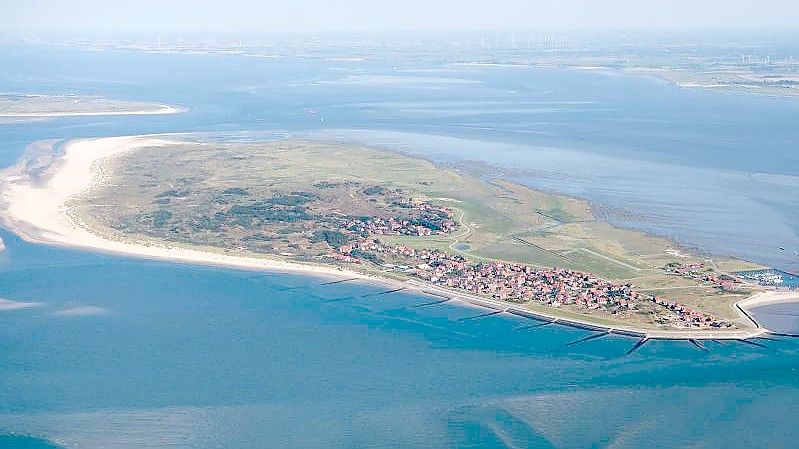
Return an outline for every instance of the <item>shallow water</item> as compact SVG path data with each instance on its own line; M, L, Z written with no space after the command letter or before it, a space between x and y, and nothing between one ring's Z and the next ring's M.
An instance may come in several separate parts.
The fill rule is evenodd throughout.
M35 436L73 448L160 447L228 448L261 445L269 447L514 447L672 447L690 442L701 448L737 443L736 447L756 447L762 437L787 447L796 436L792 417L799 399L797 340L762 341L764 347L740 343L706 343L707 353L684 342L652 342L626 356L635 339L611 337L568 346L591 333L557 326L516 330L530 322L513 316L457 321L483 311L456 305L417 307L431 299L402 293L363 298L357 296L378 291L378 286L348 283L324 286L314 278L216 269L126 259L26 244L4 233L8 247L1 273L0 297L40 303L39 307L0 312L0 379L0 429L10 433ZM88 313L63 314L64 310L92 310Z
M793 200L799 193L799 156L795 142L799 140L799 103L794 99L682 89L651 78L573 70L457 66L442 62L390 60L341 61L304 57L268 59L223 55L186 55L80 51L75 49L8 45L0 47L1 63L14 69L0 73L0 87L3 91L100 93L120 98L168 102L191 108L190 113L171 116L85 119L75 118L0 127L0 162L12 163L26 144L38 137L60 138L154 132L214 131L283 131L372 142L441 160L477 160L512 169L506 177L540 188L570 193L625 212L609 217L616 222L675 238L682 243L716 253L751 259L789 271L799 271L799 205Z
M776 332L794 335L799 335L799 303L794 302L782 304L773 304L757 308L754 312L755 319L763 323L767 323L770 330Z
M0 311L0 447L43 448L59 446L87 448L414 447L666 448L677 447L792 447L798 436L793 417L799 412L799 341L790 339L706 343L706 352L686 342L652 341L628 355L636 340L613 336L571 345L591 333L557 326L517 330L530 322L505 315L459 322L481 310L449 304L419 308L431 298L403 293L364 298L381 287L351 283L324 286L312 277L218 269L139 260L25 243L2 231L8 249L0 255L0 297L29 305ZM665 232L685 230L739 254L795 229L796 213L783 207L798 165L789 144L796 130L785 122L796 117L796 105L780 100L680 91L650 80L558 71L460 69L440 74L444 81L386 78L393 73L391 62L346 63L303 59L258 60L224 56L152 55L29 47L1 47L0 91L80 92L176 103L193 109L176 116L66 119L0 126L0 164L14 164L28 144L39 139L187 131L268 131L338 135L400 147L436 158L481 159L517 167L514 177L544 187L558 188L615 205L623 203L663 220ZM722 207L705 210L713 195L730 193L742 218L757 211L765 232L745 221L713 222L728 215ZM628 197L646 183L701 182L701 202L683 191ZM751 191L740 177L765 172L773 196ZM612 176L582 164L597 168L633 164L638 175ZM708 226L689 231L694 213L706 214ZM656 168L679 179L659 181ZM747 240L727 245L749 228ZM750 154L755 137L761 153ZM773 258L764 248L759 260ZM774 258L790 268L792 261Z

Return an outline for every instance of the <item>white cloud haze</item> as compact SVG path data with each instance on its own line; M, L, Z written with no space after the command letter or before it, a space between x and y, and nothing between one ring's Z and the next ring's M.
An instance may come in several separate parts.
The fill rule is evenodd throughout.
M0 30L11 33L59 31L111 32L184 31L266 32L275 31L428 30L579 29L725 29L764 27L796 28L799 15L799 0L501 0L485 1L463 0L411 0L391 1L369 0L265 0L77 0L0 0Z

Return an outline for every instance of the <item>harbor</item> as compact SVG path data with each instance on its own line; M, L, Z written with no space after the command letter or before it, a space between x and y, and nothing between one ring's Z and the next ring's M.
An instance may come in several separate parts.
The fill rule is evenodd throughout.
M799 275L776 269L764 269L760 270L751 270L732 273L742 279L760 286L773 287L791 290L799 289Z

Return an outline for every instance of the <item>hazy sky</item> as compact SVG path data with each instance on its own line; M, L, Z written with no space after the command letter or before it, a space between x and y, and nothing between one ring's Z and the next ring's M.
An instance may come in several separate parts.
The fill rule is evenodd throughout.
M215 0L0 0L0 32L84 31L89 32L174 31L257 31L262 32L296 30L402 30L537 29L640 29L709 28L796 27L799 22L799 0L487 0L483 1L461 0Z

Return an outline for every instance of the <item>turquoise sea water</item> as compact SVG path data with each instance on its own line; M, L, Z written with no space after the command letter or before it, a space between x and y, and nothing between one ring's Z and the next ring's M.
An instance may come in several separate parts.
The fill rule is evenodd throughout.
M685 342L653 341L628 355L636 340L614 336L574 344L591 332L556 326L519 330L530 321L503 316L461 321L482 311L454 305L423 306L432 298L402 293L368 297L381 287L356 283L323 285L324 279L153 262L32 244L2 231L8 249L0 255L0 295L26 307L0 310L0 448L325 448L334 447L735 448L796 447L799 394L799 343L792 339L705 343L705 351ZM392 61L347 63L304 59L259 60L230 56L191 56L82 51L29 46L0 48L0 91L100 93L125 98L171 102L193 109L184 115L154 117L75 118L0 126L0 163L14 164L29 143L40 139L187 131L258 131L320 135L372 141L441 159L481 159L519 168L508 176L548 188L568 187L557 171L572 167L582 194L610 204L661 213L669 231L691 228L680 213L702 211L714 193L736 201L740 218L752 207L772 236L791 236L797 222L788 197L797 155L789 150L796 130L785 123L799 114L798 106L783 100L682 91L650 80L573 72L463 69L429 75L480 81L449 83L377 77L394 72ZM649 169L693 164L704 186L717 185L696 203L676 194L629 198L642 184L638 177L611 177L579 169L578 160L587 156ZM759 230L737 221L722 225L727 214L722 207L703 212L711 225L680 238L707 248L751 234L735 252L767 247ZM766 173L771 197L736 181L745 174ZM793 261L761 248L760 258L792 266ZM761 153L751 155L755 128ZM748 120L734 109L755 111ZM713 120L695 123L713 110Z

